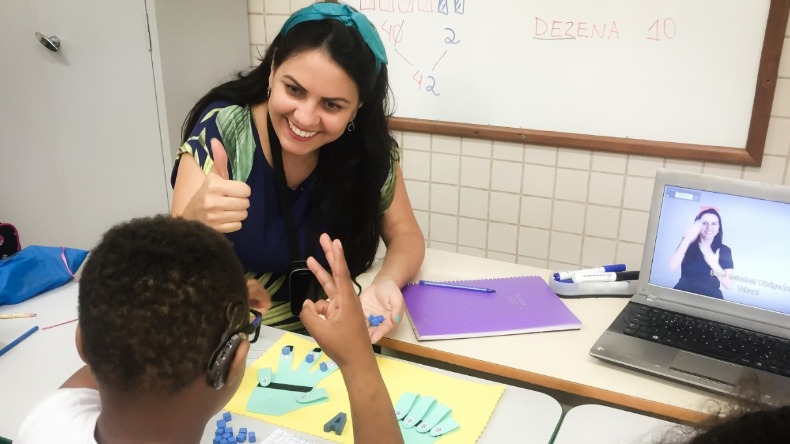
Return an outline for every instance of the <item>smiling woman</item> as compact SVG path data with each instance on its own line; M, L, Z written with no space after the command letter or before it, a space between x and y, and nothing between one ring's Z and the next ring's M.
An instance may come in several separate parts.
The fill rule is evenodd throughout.
M183 126L183 139L172 175L174 190L171 214L200 221L227 235L251 280L250 295L254 305L267 310L263 323L288 330L303 330L297 316L304 298L315 298L310 285L299 278L305 259L312 255L324 266L328 265L317 240L323 231L342 241L352 278L371 267L381 237L388 247L383 266L370 287L360 294L365 316L384 316L384 322L368 330L374 343L403 317L403 298L400 290L418 270L424 256L424 238L416 222L400 170L397 144L389 132L387 57L376 30L365 17L345 4L316 3L291 15L270 46L259 66L213 89L192 108Z
M284 159L294 158L298 159L304 157L317 160L319 154L318 149L340 137L353 121L361 104L355 83L331 58L327 53L318 48L295 55L281 64L276 71L272 71L269 78L269 83L272 88L268 102L253 106L253 113L265 118L267 109L273 125L282 146ZM307 177L286 170L286 175L291 189L297 186ZM292 163L285 160L286 165Z
M681 241L670 260L670 270L681 268L681 276L674 288L676 289L723 299L720 287L722 285L729 289L733 286L732 276L734 269L731 249L723 243L723 228L720 214L716 208L708 207L702 207L691 225L688 226Z

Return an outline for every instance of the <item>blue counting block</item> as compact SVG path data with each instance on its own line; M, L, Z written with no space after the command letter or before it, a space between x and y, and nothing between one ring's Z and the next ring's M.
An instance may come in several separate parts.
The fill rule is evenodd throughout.
M381 324L384 320L384 316L382 315L371 315L367 318L369 322L372 327L375 327Z
M232 420L232 416L230 412L225 412L223 415L223 419L227 422L231 421Z
M254 431L250 431L248 437L250 443L255 443L256 441L256 435Z

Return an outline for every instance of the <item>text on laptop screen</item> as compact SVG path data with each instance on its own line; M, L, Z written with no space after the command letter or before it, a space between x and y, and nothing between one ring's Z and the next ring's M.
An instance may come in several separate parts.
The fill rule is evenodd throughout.
M769 310L790 314L790 275L786 262L790 254L790 204L713 192L669 186L665 186L661 206L648 284L716 298Z

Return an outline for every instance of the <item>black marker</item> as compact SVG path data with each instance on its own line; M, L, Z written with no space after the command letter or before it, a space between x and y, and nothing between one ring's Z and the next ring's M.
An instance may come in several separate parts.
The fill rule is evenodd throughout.
M639 271L624 271L622 272L610 272L588 273L580 273L572 275L571 279L573 283L594 282L609 282L618 281L639 280Z

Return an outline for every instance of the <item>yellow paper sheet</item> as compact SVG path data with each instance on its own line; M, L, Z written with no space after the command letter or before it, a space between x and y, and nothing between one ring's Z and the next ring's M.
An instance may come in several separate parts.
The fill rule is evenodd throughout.
M479 438L504 390L504 386L500 384L480 383L448 376L408 363L384 357L377 356L378 364L394 405L401 395L408 392L431 396L452 409L452 416L460 424L460 428L440 438L436 443L443 444L475 442ZM276 372L281 350L286 345L293 345L294 366L300 365L306 353L316 346L315 342L286 332L282 337L251 366L246 371L240 388L225 408L229 411L253 417L263 421L318 436L324 439L345 443L353 443L352 418L346 389L339 369L316 385L326 389L330 399L325 403L309 406L281 416L263 415L246 411L247 402L257 383L258 370L269 367ZM341 436L323 432L323 425L340 412L346 412L348 420ZM328 360L325 355L314 364Z

